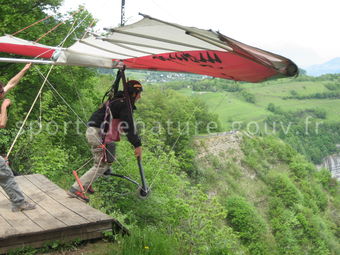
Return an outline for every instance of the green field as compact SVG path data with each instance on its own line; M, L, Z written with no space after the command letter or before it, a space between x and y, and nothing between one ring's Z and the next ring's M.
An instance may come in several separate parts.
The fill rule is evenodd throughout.
M255 97L255 104L246 102L240 93L230 92L196 92L189 89L184 89L180 90L181 93L201 98L207 103L211 111L218 114L223 128L227 130L231 128L231 123L238 121L245 123L253 121L263 121L268 115L273 114L267 108L268 104L272 103L276 106L278 106L284 111L293 111L307 109L320 109L325 111L327 115L324 121L329 122L340 122L340 99L307 99L303 100L291 99L284 99L284 97L291 96L293 90L299 95L308 95L316 93L328 92L329 90L324 86L328 81L299 81L295 79L282 79L275 81L269 81L257 84L244 83L240 86Z

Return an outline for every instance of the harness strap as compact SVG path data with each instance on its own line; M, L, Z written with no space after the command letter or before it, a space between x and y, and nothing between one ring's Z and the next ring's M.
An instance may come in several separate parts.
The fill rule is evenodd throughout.
M112 113L110 109L110 104L121 99L122 98L118 98L114 100L109 100L105 102L106 109L104 118L104 122L106 122L108 116L110 115L110 119L107 124L108 124L108 130L110 130L110 127L111 121L113 118ZM106 123L103 128L102 126L101 133L102 144L106 143L105 142L105 135L106 137L105 130Z
M122 75L121 76L121 72L122 71L118 70L115 81L114 82L111 87L104 95L102 99L102 102L104 102L104 100L108 95L109 99L110 99L114 98L117 94L119 87L119 83L121 79Z
M105 163L107 161L106 150L106 144L103 143L99 145L98 144L97 148L101 148L102 150L102 161L103 159Z

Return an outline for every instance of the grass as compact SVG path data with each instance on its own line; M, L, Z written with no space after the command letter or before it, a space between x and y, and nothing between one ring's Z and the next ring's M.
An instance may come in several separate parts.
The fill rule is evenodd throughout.
M267 110L268 104L272 103L285 111L294 111L308 109L319 109L324 110L327 114L325 122L340 122L340 100L336 99L307 99L303 100L289 99L284 99L284 97L290 96L295 92L299 95L307 95L330 91L324 86L328 81L300 81L293 79L282 79L275 81L269 81L257 84L245 83L240 86L255 96L256 104L246 102L239 93L223 92L210 92L204 93L194 92L189 89L184 89L180 90L181 93L201 98L207 103L211 112L218 114L222 125L225 130L232 130L231 122L242 122L246 125L252 121L262 122L271 112Z

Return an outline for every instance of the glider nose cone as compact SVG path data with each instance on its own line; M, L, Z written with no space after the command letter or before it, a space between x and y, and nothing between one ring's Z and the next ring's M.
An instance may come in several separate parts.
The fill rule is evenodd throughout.
M298 75L298 66L294 63L290 61L290 62L287 66L285 71L287 76L291 77L297 75Z

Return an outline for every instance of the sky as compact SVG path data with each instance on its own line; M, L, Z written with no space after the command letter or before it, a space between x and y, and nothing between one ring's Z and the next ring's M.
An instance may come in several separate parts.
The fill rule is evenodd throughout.
M296 63L301 68L323 63L340 56L340 0L209 0L125 0L125 15L128 25L141 19L139 13L143 13L166 21L199 28L218 31L227 36L247 44L288 57ZM96 29L100 30L104 27L115 27L120 24L121 0L64 0L62 12L75 10L81 3L98 21Z

